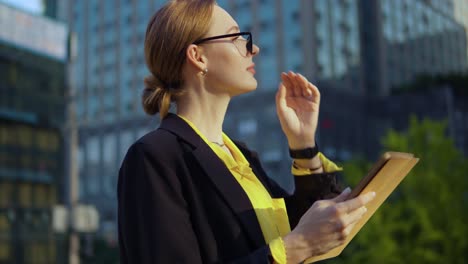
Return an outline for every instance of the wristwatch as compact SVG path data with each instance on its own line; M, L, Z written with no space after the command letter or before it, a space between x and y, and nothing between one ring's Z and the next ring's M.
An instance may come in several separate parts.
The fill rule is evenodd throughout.
M289 153L291 158L296 159L310 159L314 158L317 155L319 151L317 143L316 143L314 147L311 147L303 149L289 149Z

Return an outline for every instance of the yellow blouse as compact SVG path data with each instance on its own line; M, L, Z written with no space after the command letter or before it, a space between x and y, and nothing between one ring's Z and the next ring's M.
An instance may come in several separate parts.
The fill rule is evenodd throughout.
M285 203L283 198L276 199L272 198L266 189L253 172L249 163L242 153L226 134L222 135L224 143L231 153L230 155L218 145L207 140L205 136L196 128L194 124L184 117L179 116L190 125L195 132L202 138L225 164L240 185L246 193L253 207L260 225L265 241L269 246L274 260L278 263L286 263L286 253L282 237L286 235L291 231ZM327 159L320 153L320 157L324 166L324 170L329 172L342 169ZM297 176L310 174L309 169L296 168L292 166L292 173Z

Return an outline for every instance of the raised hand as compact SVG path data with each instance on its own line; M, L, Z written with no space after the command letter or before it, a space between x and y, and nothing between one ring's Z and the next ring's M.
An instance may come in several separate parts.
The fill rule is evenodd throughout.
M281 124L282 129L288 139L289 147L295 149L300 149L308 147L313 147L315 144L315 135L317 127L319 113L320 99L320 93L317 87L311 84L304 76L291 72L281 74L282 81L279 86L276 96L277 114Z

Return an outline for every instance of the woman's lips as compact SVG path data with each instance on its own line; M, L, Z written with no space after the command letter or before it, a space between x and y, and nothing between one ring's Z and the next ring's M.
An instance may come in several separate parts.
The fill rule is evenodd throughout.
M251 72L253 74L257 73L256 72L254 66L255 68L255 64L252 65L247 68L247 71Z

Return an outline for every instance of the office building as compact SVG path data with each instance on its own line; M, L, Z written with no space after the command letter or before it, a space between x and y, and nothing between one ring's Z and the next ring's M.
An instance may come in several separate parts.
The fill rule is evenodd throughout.
M361 30L361 47L366 51L363 55L363 63L362 74L365 84L367 94L384 95L390 94L392 89L402 84L410 82L421 74L440 75L466 72L468 69L466 48L467 44L464 26L457 22L453 15L453 1L426 1L382 0L378 1L360 0L361 19L364 26Z
M64 101L65 81L66 39L68 33L66 25L44 17L23 12L4 4L0 4L0 24L2 28L0 32L0 108L0 263L64 263L66 248L64 237L53 232L52 227L52 206L63 202L64 168L64 149L62 131L64 120L65 99Z
M454 12L454 16L458 23L462 24L464 26L466 34L467 40L468 38L468 1L464 0L453 0L454 4L453 10ZM468 49L468 44L467 46L467 51Z

